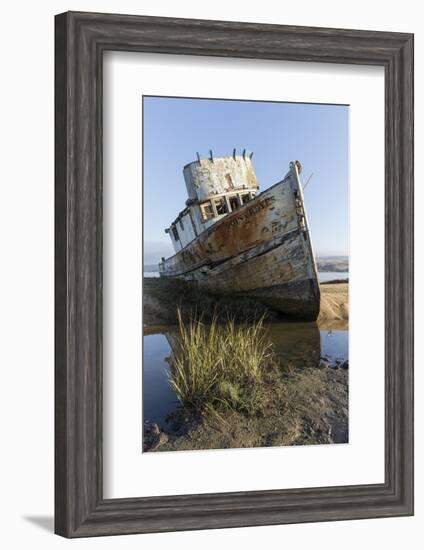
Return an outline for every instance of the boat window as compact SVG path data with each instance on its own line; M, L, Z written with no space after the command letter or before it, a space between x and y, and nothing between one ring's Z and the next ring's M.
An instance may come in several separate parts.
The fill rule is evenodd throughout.
M240 205L239 203L239 199L237 195L234 195L229 197L229 203L232 211L236 210Z
M184 232L184 226L182 218L179 223L180 223L181 228Z
M219 198L214 200L216 209L218 215L220 215L228 213L228 210L225 198L223 197Z
M245 193L240 196L242 204L244 205L245 204L248 202L249 202L250 198L251 198L249 193Z
M214 214L211 202L207 201L200 205L201 212L203 221L206 221L214 217Z
M173 236L175 241L179 241L179 236L176 226L172 226L172 230Z

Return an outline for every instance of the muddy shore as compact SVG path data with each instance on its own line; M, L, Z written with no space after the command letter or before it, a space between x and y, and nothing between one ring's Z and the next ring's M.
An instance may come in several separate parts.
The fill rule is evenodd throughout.
M321 362L319 367L307 367L275 375L270 380L268 397L260 414L249 416L230 411L223 417L201 416L192 411L182 408L171 414L164 425L145 423L143 447L145 452L158 451L195 450L326 444L348 443L348 365L331 367Z

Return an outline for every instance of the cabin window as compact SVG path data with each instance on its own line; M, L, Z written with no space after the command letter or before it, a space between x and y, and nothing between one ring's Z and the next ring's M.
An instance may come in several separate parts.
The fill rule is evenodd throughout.
M252 196L248 193L245 193L240 196L242 205L243 205L250 201L251 197Z
M226 201L224 197L222 197L214 200L216 209L218 215L220 215L228 213L228 209Z
M182 219L181 219L179 223L180 223L180 228L181 226L182 231L184 231L184 225Z
M229 197L229 202L231 210L232 211L236 210L239 206L240 206L238 196L236 195L234 195Z
M214 217L214 214L211 202L209 201L208 201L200 205L201 213L203 222L204 221L206 221Z
M225 175L226 180L228 184L229 188L233 189L234 188L234 184L231 176L229 173Z
M172 233L175 241L179 241L180 240L179 237L178 231L176 227L177 226L172 226Z

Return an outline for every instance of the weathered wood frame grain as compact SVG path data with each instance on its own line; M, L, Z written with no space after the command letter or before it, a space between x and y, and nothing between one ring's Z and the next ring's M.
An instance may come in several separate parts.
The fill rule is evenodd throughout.
M119 15L68 12L55 17L55 33L55 388L55 532L66 537L75 537L292 523L412 515L413 511L413 34L333 29ZM114 50L372 65L384 66L385 72L385 480L383 484L122 499L103 499L102 492L102 55L105 50Z

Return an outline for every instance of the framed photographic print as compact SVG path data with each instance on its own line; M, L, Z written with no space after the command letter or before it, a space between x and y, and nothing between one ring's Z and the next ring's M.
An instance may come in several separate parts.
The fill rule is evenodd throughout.
M55 525L58 535L76 537L410 515L413 511L413 36L409 34L70 12L56 16L56 187Z

